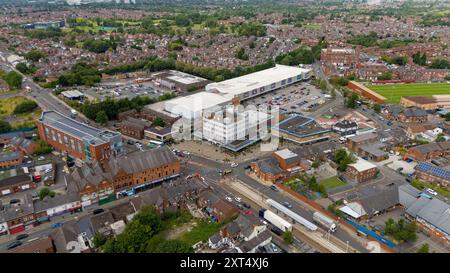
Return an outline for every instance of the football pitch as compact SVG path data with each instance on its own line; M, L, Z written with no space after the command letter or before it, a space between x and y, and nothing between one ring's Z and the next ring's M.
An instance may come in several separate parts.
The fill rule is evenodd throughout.
M387 103L399 103L401 97L406 96L424 96L441 95L446 94L450 95L450 84L448 83L412 83L410 84L393 84L371 85L366 87L370 89L385 97L387 99Z

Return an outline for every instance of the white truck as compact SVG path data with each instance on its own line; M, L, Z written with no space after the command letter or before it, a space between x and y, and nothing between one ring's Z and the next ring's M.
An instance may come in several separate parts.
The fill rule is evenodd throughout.
M271 224L275 227L279 229L283 232L290 231L292 231L292 224L287 221L274 213L272 211L265 209L261 209L259 212L259 217L265 220Z
M330 218L323 214L319 212L314 212L313 216L313 220L317 223L325 227L331 232L335 232L337 228L337 226L335 222Z
M72 109L71 110L71 116L72 118L76 117L78 113L77 112L76 110Z

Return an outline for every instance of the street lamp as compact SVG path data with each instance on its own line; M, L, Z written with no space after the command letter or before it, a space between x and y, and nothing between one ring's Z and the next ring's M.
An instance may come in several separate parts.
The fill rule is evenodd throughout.
M346 241L346 253L348 253L349 243L349 241Z

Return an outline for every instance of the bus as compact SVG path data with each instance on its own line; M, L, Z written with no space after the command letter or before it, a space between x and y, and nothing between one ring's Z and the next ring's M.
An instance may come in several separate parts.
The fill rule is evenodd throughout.
M161 146L165 143L159 141L151 140L150 139L149 143L160 146Z

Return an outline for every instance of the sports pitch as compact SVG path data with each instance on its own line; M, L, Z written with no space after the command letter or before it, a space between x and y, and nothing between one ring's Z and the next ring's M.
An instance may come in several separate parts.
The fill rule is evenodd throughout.
M427 96L448 94L450 95L450 83L429 83L431 84L423 83L412 83L410 84L392 84L374 85L370 85L366 87L370 89L385 97L387 99L387 103L399 103L401 97L406 96Z

